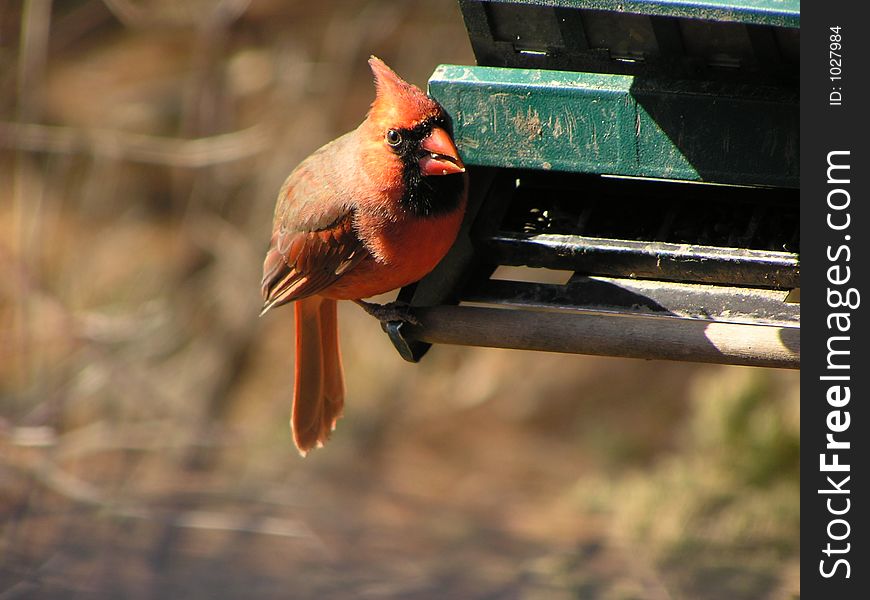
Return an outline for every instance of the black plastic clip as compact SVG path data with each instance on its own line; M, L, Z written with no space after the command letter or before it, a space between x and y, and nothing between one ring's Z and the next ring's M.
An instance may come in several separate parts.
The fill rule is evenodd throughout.
M408 324L403 321L389 321L382 325L389 338L400 355L404 360L414 363L419 362L429 349L432 344L417 340L405 338L402 333L402 327Z

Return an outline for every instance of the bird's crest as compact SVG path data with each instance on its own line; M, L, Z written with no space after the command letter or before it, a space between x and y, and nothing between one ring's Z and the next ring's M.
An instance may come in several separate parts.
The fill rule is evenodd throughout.
M409 128L426 119L440 114L441 110L440 106L416 86L405 81L380 59L375 56L371 56L368 61L375 78L376 96L369 113L369 119L381 125L408 127Z

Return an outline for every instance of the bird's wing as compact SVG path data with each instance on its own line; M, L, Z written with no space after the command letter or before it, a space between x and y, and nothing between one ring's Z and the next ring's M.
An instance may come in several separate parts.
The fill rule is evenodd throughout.
M352 216L349 215L329 228L306 232L302 231L278 230L273 234L271 245L264 262L264 273L262 283L262 292L265 302L263 312L286 303L318 293L333 283L345 272L353 267L368 254L352 228Z
M304 161L288 178L279 194L271 243L264 262L262 292L265 302L263 312L286 303L318 293L334 283L343 273L352 268L369 254L354 230L352 204L339 187L340 179L321 159L334 144L343 140L339 138Z

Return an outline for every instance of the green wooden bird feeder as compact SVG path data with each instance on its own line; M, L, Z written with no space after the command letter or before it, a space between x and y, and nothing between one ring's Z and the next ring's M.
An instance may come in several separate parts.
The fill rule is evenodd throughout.
M478 66L440 65L430 77L429 91L453 117L454 137L472 180L468 219L454 248L434 272L399 295L413 307L420 324L392 323L385 328L403 357L416 362L433 342L622 356L797 368L799 364L799 0L500 0L459 0Z

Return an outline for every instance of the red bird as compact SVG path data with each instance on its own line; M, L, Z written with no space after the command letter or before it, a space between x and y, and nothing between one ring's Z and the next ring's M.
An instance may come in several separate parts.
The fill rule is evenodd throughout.
M296 349L292 428L295 444L302 454L325 443L342 413L345 393L337 325L337 300L351 299L382 319L388 314L361 300L416 282L434 268L454 242L465 211L467 196L467 175L451 136L450 120L441 106L418 88L399 78L385 63L373 56L368 61L375 78L376 97L365 120L354 130L323 146L297 166L282 186L277 200L270 247L265 258L262 293L265 300L264 311L295 301Z

